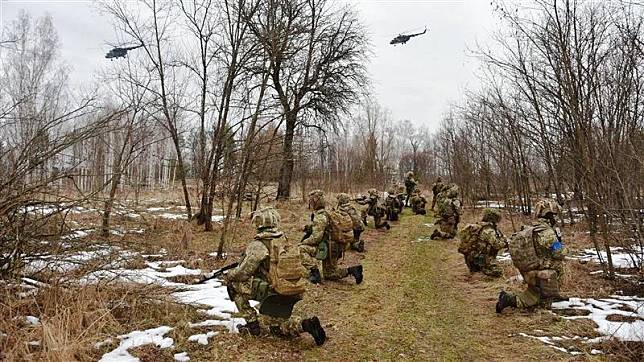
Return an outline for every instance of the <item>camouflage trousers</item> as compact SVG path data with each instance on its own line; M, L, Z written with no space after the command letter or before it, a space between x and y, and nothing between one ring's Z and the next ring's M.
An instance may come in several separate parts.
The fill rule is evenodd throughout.
M431 237L433 239L450 239L455 237L457 229L458 221L456 217L452 216L445 218L441 218L436 224L438 228L434 231Z
M319 260L315 258L317 251L317 247L309 245L301 244L299 248L303 266L309 270L313 268L320 268L319 264L320 264Z
M516 294L517 308L530 308L547 302L551 299L560 297L559 288L561 281L561 274L555 270L550 269L546 270L540 270L527 272L522 274L527 284L527 289L524 291Z
M467 265L470 272L481 272L486 275L493 277L500 277L502 274L501 270L496 262L496 258L492 256L481 254L472 253L468 255L464 255L466 265Z
M239 316L244 319L249 323L257 321L262 329L270 333L286 336L296 336L303 332L301 324L302 318L295 316L288 318L281 318L260 314L250 304L250 300L257 300L255 288L250 280L245 282L238 282L232 283L231 287L234 291L234 296L233 300L239 312Z
M322 263L322 272L324 280L337 280L342 279L348 276L348 268L339 268L337 265L337 259L333 258L326 258Z

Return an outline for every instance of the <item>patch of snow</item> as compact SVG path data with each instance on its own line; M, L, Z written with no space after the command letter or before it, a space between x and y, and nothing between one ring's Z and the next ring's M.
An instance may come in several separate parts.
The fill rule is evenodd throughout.
M30 346L40 346L41 344L41 342L39 341L29 341L27 344Z
M149 207L151 208L147 208L147 211L152 212L156 212L171 209L170 207Z
M175 353L173 357L175 361L180 362L185 362L190 361L190 357L188 356L187 352L183 352L179 353Z
M603 351L595 349L592 349L590 353L593 355L596 355L603 354Z
M74 230L69 234L62 237L60 238L64 240L69 240L83 238L89 235L89 232L79 229L78 230Z
M219 334L218 332L214 331L208 331L208 332L204 334L200 334L192 335L188 337L188 341L196 342L202 345L208 345L209 342L208 339Z
M555 336L537 336L524 333L518 333L519 336L535 339L540 341L549 347L554 349L574 356L582 354L582 352L573 349L569 349L561 346L556 343L557 341L568 340L588 340L588 337L572 336L574 337L563 336L559 337Z
M118 337L121 341L119 346L111 352L104 354L100 360L100 362L122 362L139 361L139 359L131 355L128 351L128 349L137 347L148 344L154 344L160 348L170 348L174 343L173 338L163 336L173 329L171 327L163 326L157 328L140 331L134 331Z
M188 218L186 214L177 214L167 213L164 213L156 215L161 218L177 220L179 219L183 219L187 220Z
M622 341L627 341L644 342L644 298L629 296L618 296L614 295L609 298L596 299L590 298L585 299L579 298L571 298L567 301L556 302L552 304L552 310L563 309L576 309L589 311L590 315L578 316L563 316L564 319L574 320L575 319L590 319L595 322L597 326L596 331L604 336L612 337ZM621 322L611 321L607 319L610 315L614 315L626 317L634 320Z
M626 249L619 247L610 247L613 264L616 268L632 268L636 267L644 262L644 256L642 253L638 252L629 253ZM575 255L567 256L568 259L578 260L582 262L591 262L599 264L600 263L600 259L595 249L586 249ZM607 253L602 250L599 254L604 262L607 260ZM639 247L633 247L633 250L637 251Z
M26 322L34 326L40 325L40 321L38 317L32 316L26 316L25 318Z

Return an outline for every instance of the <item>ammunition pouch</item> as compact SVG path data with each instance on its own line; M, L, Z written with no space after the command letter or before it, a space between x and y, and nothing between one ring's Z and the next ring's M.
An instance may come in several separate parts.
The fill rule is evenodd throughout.
M272 291L269 283L259 278L253 278L251 282L252 299L259 301L260 303L270 295Z
M542 270L538 271L536 277L537 281L537 285L540 291L542 297L547 298L552 298L559 297L560 293L558 276L556 271L551 269L547 270Z
M315 258L318 260L326 260L329 254L329 248L328 243L327 241L323 241L318 244L316 253Z

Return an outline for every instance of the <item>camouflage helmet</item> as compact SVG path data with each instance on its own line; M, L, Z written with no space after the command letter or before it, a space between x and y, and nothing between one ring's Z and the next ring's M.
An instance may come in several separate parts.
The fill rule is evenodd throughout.
M265 207L261 209L256 211L251 214L251 222L257 229L272 228L278 228L280 220L280 216L278 212L272 207Z
M370 197L374 197L379 196L378 193L377 189L373 188L372 188L368 190L368 193Z
M339 205L348 204L350 201L351 200L350 196L346 193L340 193L336 195L336 198Z
M414 177L414 175L413 171L409 171L406 173L406 177Z
M312 191L309 194L309 207L315 209L313 210L318 210L324 208L326 205L324 192L321 190L317 189Z
M390 196L394 196L396 194L396 190L395 187L390 187L387 191L387 192Z
M483 210L482 222L486 222L497 223L501 220L501 214L499 210L488 208L487 208Z
M535 208L534 206L535 212L535 217L540 218L547 217L549 213L555 215L560 214L560 207L555 200L549 199L545 199L536 203Z

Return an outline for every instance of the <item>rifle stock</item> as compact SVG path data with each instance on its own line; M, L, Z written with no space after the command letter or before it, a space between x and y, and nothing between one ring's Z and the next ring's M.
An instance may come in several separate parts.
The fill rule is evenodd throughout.
M206 276L205 276L196 284L201 284L209 280L214 279L224 274L228 270L236 268L239 264L240 263L236 262L229 265L223 267L211 273L213 274Z

